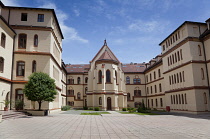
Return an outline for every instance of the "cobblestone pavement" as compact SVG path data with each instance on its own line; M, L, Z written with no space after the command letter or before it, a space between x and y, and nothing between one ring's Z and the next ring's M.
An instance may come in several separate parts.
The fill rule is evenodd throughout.
M193 116L193 118L185 116L163 115L151 115L143 116L145 115L125 114L117 114L117 113L98 115L84 115L68 114L72 112L63 113L51 114L50 116L42 117L31 117L15 119L6 120L0 123L0 139L43 139L52 138L59 139L57 138L64 139L110 139L108 138L117 139L127 139L125 138L134 139L153 139L151 138L160 139L191 139L195 138L200 139L210 139L210 119L209 115L201 116Z

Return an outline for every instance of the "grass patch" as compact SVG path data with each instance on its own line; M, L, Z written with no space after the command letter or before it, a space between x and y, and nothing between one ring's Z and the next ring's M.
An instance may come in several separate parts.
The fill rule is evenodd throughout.
M107 114L111 114L108 112L94 112L92 113L82 113L79 115L94 115Z
M82 110L85 111L95 111L93 110Z
M159 114L151 113L143 113L133 112L129 113L131 112L120 112L118 113L125 114L132 114L145 115L157 115Z

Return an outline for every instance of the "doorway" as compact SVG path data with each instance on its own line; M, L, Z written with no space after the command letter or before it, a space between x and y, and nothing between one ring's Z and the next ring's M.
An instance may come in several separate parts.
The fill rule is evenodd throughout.
M111 102L111 98L109 96L107 99L107 110L112 110Z

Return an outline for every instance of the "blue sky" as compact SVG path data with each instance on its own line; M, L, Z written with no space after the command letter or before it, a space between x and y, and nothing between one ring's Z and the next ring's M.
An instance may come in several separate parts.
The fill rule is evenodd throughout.
M210 12L209 8L210 2L209 0L1 0L5 5L10 6L34 7L51 8L55 9L60 25L64 35L63 46L63 55L62 57L65 63L78 64L88 64L103 45L105 37L108 45L122 63L128 63L133 62L137 63L146 62L162 52L158 44L180 25L185 21L205 22L206 19L210 18Z

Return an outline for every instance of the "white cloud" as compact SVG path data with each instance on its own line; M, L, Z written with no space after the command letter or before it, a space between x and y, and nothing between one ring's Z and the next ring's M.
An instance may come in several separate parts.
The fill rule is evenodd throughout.
M74 9L73 11L76 16L80 16L80 11L78 9Z
M137 21L133 21L133 23L131 23L128 27L129 30L133 31L137 31L145 33L150 33L156 31L156 32L158 31L159 33L162 32L160 33L164 32L166 26L170 24L169 23L168 21L163 21L153 20L149 21L135 20Z
M7 6L20 6L20 5L17 0L1 0L4 5Z
M43 8L47 8L54 9L56 13L56 15L58 19L61 29L64 35L65 39L64 42L65 40L69 40L78 41L84 43L88 43L89 41L85 39L80 36L79 35L76 29L65 24L65 21L68 20L68 15L64 12L61 10L57 8L55 4L50 2L44 1L44 4L38 7Z

